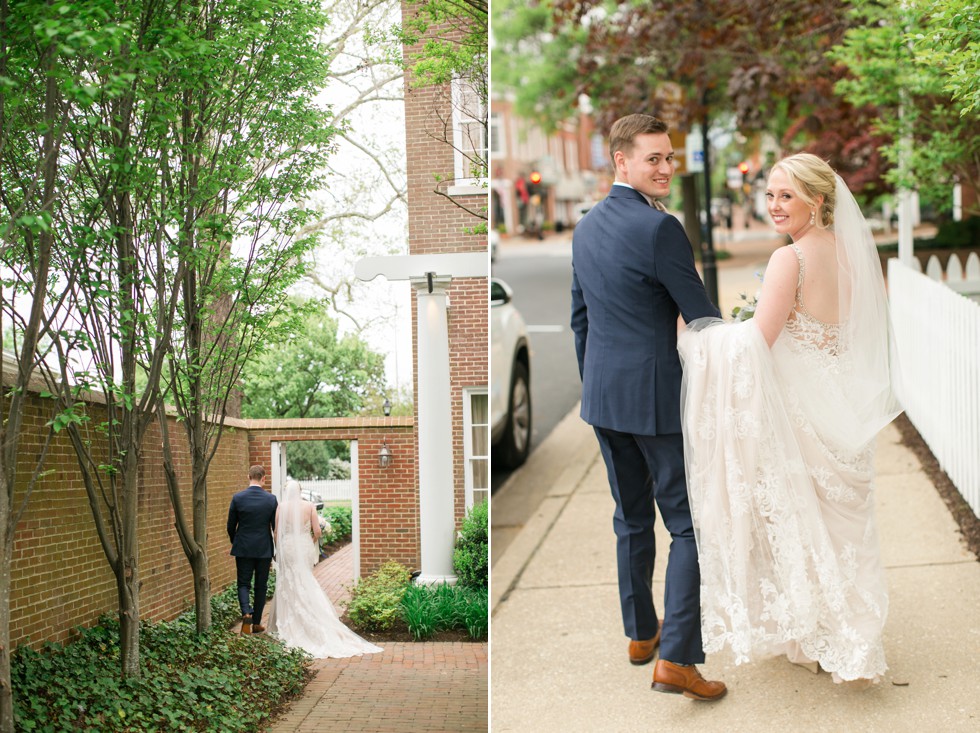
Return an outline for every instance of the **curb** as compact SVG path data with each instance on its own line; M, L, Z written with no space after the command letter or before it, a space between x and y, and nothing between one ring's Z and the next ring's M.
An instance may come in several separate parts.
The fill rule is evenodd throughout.
M592 429L579 418L580 404L576 403L545 440L531 455L525 465L511 475L499 490L500 494L514 492L523 493L525 487L540 481L551 482L547 494L491 569L491 617L516 586L529 562L549 534L556 521L599 457L599 448Z

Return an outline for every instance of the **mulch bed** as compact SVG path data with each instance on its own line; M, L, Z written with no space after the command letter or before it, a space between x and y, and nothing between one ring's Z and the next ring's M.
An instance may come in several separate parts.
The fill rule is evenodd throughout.
M901 435L902 443L912 451L919 460L927 476L933 484L954 518L968 547L980 562L980 520L943 470L922 437L904 413L896 419L895 423Z
M382 632L371 632L357 631L358 635L371 642L382 646L386 643L399 642L415 642L419 641L409 632L408 627L400 624L390 630ZM457 642L478 643L484 641L474 639L464 630L454 630L437 632L422 641L427 642ZM345 613L342 619L345 624L352 628L349 618Z

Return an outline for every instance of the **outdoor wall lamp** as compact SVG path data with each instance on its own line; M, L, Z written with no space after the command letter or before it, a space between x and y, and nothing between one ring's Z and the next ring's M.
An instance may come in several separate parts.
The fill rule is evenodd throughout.
M390 400L386 397L382 406L384 416L388 417L391 413L392 406Z
M392 459L392 454L386 443L386 439L385 438L383 444L378 453L378 464L381 469L386 469L391 465Z

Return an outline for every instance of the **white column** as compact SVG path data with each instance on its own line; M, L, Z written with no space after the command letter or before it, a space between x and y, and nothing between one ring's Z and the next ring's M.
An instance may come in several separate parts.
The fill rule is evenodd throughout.
M417 582L428 584L444 582L455 583L453 556L455 530L451 393L447 299L446 289L452 280L447 276L411 277L417 300L417 352L418 374L417 408L418 420L420 530L421 538L421 572Z

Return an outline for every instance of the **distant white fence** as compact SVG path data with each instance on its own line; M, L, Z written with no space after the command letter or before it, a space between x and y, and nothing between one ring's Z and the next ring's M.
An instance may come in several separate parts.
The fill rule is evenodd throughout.
M895 259L888 261L888 287L895 338L902 373L899 395L907 414L946 473L976 514L980 517L980 258L972 252L964 269L957 255L951 256L944 274L937 258L931 256L924 275L917 265L910 267Z
M349 479L341 480L300 480L303 489L319 494L324 501L353 500L353 482Z

